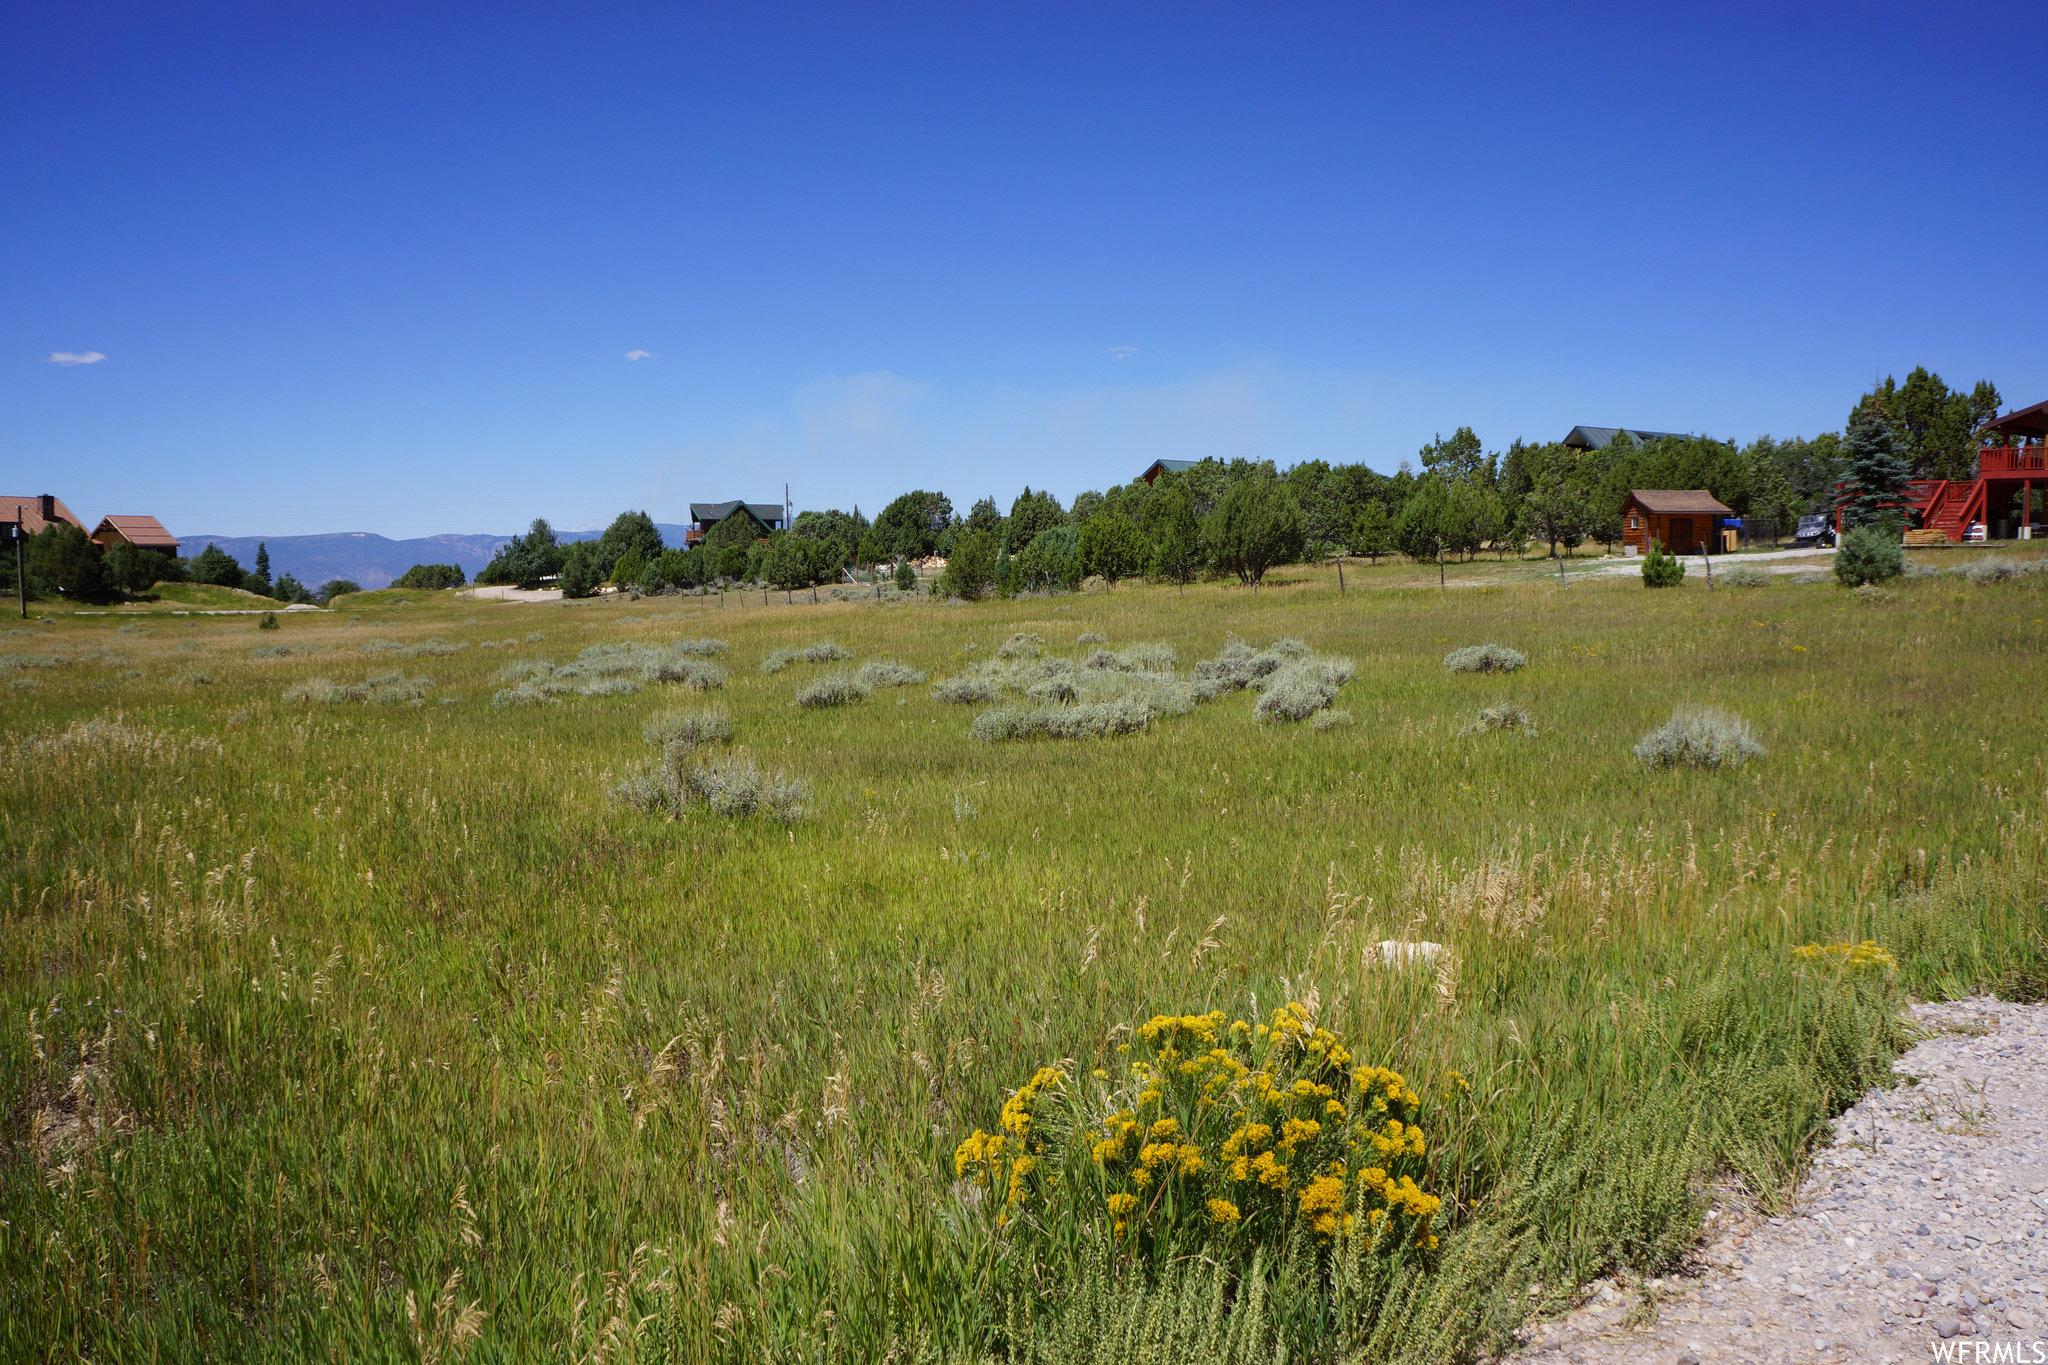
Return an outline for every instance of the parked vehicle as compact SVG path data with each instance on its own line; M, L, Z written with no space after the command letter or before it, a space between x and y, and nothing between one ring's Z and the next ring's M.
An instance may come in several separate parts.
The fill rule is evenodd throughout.
M1833 548L1836 543L1835 531L1831 518L1824 514L1802 515L1798 520L1794 544L1802 548L1820 547Z

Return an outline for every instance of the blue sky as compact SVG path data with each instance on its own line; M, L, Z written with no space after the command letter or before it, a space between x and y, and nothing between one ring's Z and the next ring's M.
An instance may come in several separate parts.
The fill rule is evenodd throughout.
M917 485L972 499L1108 487L1160 456L1360 460L1389 471L1434 433L1472 424L1491 448L1593 422L1748 437L1832 430L1874 376L1926 364L1957 384L1990 377L2013 406L2048 397L2048 337L2036 305L2048 257L2044 6L1692 6L429 5L9 6L0 23L0 486L60 495L83 516L152 511L181 534L509 532L540 514L567 528L599 524L628 505L681 521L688 501L739 497L868 510Z

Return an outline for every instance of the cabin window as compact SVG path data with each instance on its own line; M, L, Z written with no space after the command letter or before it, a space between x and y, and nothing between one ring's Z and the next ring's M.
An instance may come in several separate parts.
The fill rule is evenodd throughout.
M1628 526L1630 530L1640 530L1640 518L1632 515L1629 519Z

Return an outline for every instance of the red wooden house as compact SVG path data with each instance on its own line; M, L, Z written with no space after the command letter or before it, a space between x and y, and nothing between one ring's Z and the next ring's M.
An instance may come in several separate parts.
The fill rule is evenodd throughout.
M2048 487L2048 401L2015 411L1985 425L1986 438L2007 443L1981 447L1972 479L1915 481L1907 487L1907 506L1920 528L1941 530L1951 542L1963 542L1973 524L1983 525L1991 539L2013 537L2020 526L2033 524L2034 490Z
M1622 507L1623 537L1629 553L1646 554L1651 540L1660 543L1668 554L1694 554L1721 549L1718 531L1722 518L1734 516L1733 510L1716 500L1709 490L1649 490L1631 490Z

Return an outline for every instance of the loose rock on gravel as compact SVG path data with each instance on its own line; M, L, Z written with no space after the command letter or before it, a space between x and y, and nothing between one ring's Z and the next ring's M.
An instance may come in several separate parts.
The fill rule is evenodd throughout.
M1709 1214L1708 1237L1695 1262L1705 1274L1644 1282L1602 1281L1564 1318L1532 1325L1515 1360L1550 1365L1697 1364L1713 1360L1898 1362L1926 1360L2048 1361L2048 1035L2048 1010L1985 999L1913 1006L1910 1020L1928 1035L1894 1065L1908 1079L1894 1090L1872 1090L1839 1119L1784 1216L1769 1216L1726 1199Z

